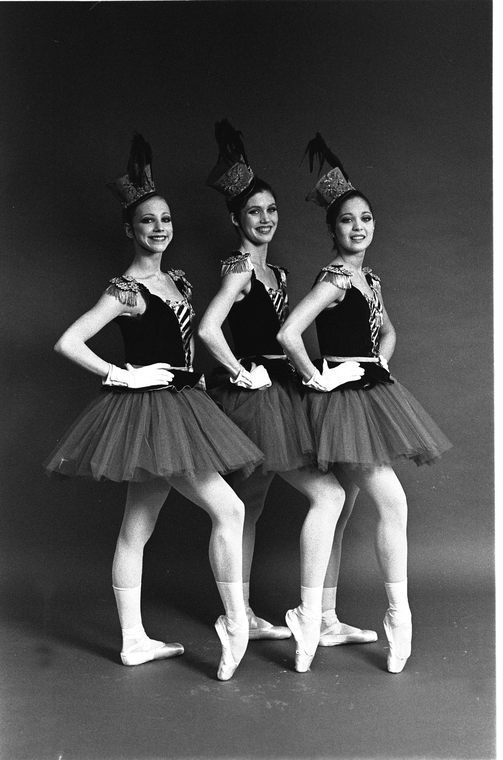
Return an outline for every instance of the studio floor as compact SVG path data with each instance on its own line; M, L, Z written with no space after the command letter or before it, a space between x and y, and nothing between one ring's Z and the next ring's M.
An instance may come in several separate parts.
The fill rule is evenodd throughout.
M109 551L88 546L5 554L3 559L1 648L2 686L0 760L62 760L261 759L453 758L457 760L495 757L494 722L494 634L492 622L493 596L492 588L451 586L435 581L411 588L415 626L413 653L402 675L386 673L386 641L382 626L385 602L378 585L355 583L340 605L341 619L377 630L380 638L374 645L319 648L310 672L301 675L294 671L294 640L253 642L231 682L219 682L215 677L221 649L212 624L222 609L203 560L193 554L163 577L146 571L143 606L145 625L151 636L185 644L183 657L125 668L119 660L120 637L109 579ZM269 571L265 560L255 578L256 611L280 624L286 607L297 604L295 587L290 588L288 566L296 557L283 556L284 573L274 589L265 583Z

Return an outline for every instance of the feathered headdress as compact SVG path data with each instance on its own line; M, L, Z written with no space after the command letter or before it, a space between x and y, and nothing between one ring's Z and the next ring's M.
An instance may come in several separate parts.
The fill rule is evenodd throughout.
M152 151L150 146L139 133L135 132L132 141L127 169L127 174L106 185L126 208L156 193L155 186L152 177Z
M318 176L326 163L333 168L323 175L305 199L314 202L327 210L331 204L350 191L355 189L350 182L341 162L329 148L318 131L314 138L308 143L304 156L308 155L309 159L310 170L312 173L315 159L319 162Z
M233 128L226 118L215 124L215 135L219 151L217 162L207 179L206 184L226 196L227 200L232 200L249 187L254 178L254 174L248 162L242 139L242 133Z

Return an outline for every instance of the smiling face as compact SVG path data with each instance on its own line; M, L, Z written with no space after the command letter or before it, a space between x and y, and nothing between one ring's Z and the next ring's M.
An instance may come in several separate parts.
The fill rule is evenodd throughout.
M336 218L333 230L337 248L340 253L348 253L352 254L364 252L372 242L375 225L374 217L369 205L362 197L355 196L342 203Z
M164 199L158 196L154 196L141 203L135 208L132 222L125 224L126 234L138 244L145 251L153 253L162 253L167 247L173 238L173 229L170 210L168 205Z
M276 202L274 196L268 191L264 190L256 193L248 199L245 206L237 213L231 213L231 219L233 223L239 230L243 238L256 246L261 246L270 242L275 234L278 222L278 214Z

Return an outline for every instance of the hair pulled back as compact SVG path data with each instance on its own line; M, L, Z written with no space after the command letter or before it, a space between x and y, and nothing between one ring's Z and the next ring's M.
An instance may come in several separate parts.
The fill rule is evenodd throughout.
M238 215L241 210L245 207L247 202L250 197L259 192L269 192L276 201L276 195L273 189L267 182L256 176L255 176L249 186L241 193L233 199L226 199L227 208L229 212Z

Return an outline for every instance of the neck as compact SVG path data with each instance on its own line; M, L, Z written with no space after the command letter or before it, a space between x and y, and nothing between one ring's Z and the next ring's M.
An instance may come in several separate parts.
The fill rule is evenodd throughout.
M241 238L239 250L243 252L250 253L252 261L255 265L262 266L266 265L268 250L268 242L260 245L255 245L245 238Z
M344 267L349 269L355 272L361 273L365 256L365 252L353 254L346 252L340 252L338 250L333 263L339 263L344 265Z
M161 274L161 269L162 253L146 255L143 249L138 246L135 252L135 256L128 270L128 273L139 278L152 278Z

